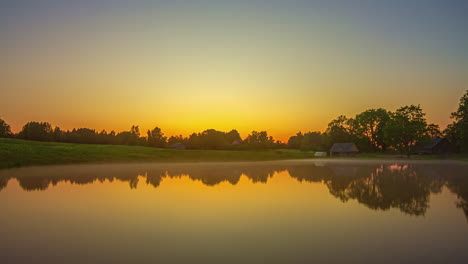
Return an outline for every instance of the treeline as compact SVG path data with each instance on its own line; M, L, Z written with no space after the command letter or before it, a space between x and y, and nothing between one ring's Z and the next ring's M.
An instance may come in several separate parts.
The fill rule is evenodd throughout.
M452 113L450 117L453 121L445 130L441 131L438 125L434 124L428 124L423 111L420 106L413 105L401 107L394 112L388 111L382 108L376 109L370 109L358 114L354 117L350 118L342 115L333 120L329 123L325 133L318 132L298 133L288 139L288 147L294 149L327 151L333 143L344 142L354 142L361 151L366 152L385 152L389 150L396 151L401 153L410 154L422 146L430 143L432 138L441 137L446 137L450 143L454 146L454 151L461 152L468 152L468 89L460 100L457 111Z
M4 120L0 119L0 137L9 137L30 140L90 144L138 145L163 148L176 146L191 149L275 149L286 148L319 151L327 151L335 143L354 142L362 152L376 152L397 151L401 153L410 154L420 147L429 143L432 137L445 137L455 146L457 151L468 152L468 89L460 100L458 110L452 113L450 117L453 121L445 130L441 131L438 125L427 123L424 113L420 106L411 105L402 107L393 112L381 108L367 110L351 118L342 115L331 121L325 132L311 132L303 133L299 132L294 136L290 137L287 144L275 140L265 131L253 131L243 140L236 129L226 132L209 129L199 133L194 133L187 137L177 136L166 137L159 127L147 131L146 135L142 135L138 126L133 125L129 131L118 132L103 130L99 132L93 129L81 128L65 131L46 122L29 122L23 126L22 130L16 134L12 133L10 127Z
M217 150L226 149L268 149L287 148L286 144L276 141L264 131L259 132L254 131L242 140L237 130L232 130L228 133L211 129L206 130L200 133L194 133L187 137L183 137L182 135L166 137L159 127L147 131L145 135L141 135L139 126L133 125L130 130L117 133L114 131L107 132L105 129L99 132L93 129L85 128L81 128L70 130L62 130L59 126L53 127L49 122L37 122L33 121L25 124L20 132L16 134L12 133L10 127L4 120L0 119L0 137L6 137L37 141L47 141L84 144L102 144L125 145L132 145L156 147L160 148L175 147L177 143L182 144L183 148L194 149L213 149Z
M381 108L377 109L370 109L358 114L352 118L341 115L329 123L325 133L315 132L299 133L289 139L288 144L290 148L305 150L318 150L325 151L329 149L333 143L342 142L352 142L356 144L360 151L367 152L384 152L389 149L398 150L403 153L410 153L419 146L427 144L434 137L441 137L442 133L437 125L426 123L425 115L420 106L410 105L397 109L394 113Z

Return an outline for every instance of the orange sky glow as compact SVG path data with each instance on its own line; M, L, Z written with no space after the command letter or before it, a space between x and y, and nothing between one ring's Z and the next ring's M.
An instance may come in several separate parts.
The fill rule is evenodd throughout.
M46 121L65 130L82 127L120 131L129 130L132 125L139 125L142 133L158 125L166 135L186 135L212 128L223 131L237 129L243 138L253 130L265 130L276 139L284 141L299 131L324 131L329 121L341 114L351 117L367 109L381 107L392 111L403 105L420 104L427 115L428 122L439 124L443 129L450 121L449 116L456 108L460 97L468 87L467 53L466 19L450 6L441 6L435 9L412 5L404 8L337 6L326 3L294 7L276 2L267 7L255 2L244 1L228 4L223 2L200 5L155 2L151 6L137 5L133 8L116 5L93 6L89 4L48 8L12 6L0 22L0 57L0 115L17 133L27 121Z

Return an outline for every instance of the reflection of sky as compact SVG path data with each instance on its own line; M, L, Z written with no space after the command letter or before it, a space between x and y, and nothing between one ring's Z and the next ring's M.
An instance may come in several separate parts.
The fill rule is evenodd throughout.
M85 126L101 129L124 130L136 122L145 129L157 125L162 126L168 134L189 132L212 128L227 130L237 127L243 135L254 129L265 129L282 139L300 130L322 130L330 119L340 114L353 115L367 108L383 106L392 110L403 104L421 104L428 114L429 121L445 125L463 91L467 88L468 36L466 32L468 4L463 1L204 1L8 1L0 5L0 54L1 84L0 113L17 131L26 120L46 120L66 128Z

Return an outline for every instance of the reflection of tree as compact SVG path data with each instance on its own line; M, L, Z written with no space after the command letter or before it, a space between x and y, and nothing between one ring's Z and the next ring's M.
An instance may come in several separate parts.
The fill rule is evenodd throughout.
M303 164L305 165L288 166L287 169L291 177L294 178L300 182L321 182L331 177L332 173L332 172L328 166L319 166L309 165Z
M359 177L357 171L358 167L352 166L330 166L331 172L330 177L324 179L325 182L329 190L332 195L338 198L342 201L346 201L351 198L347 194L349 188L355 179Z
M444 182L434 175L432 170L428 169L424 166L408 165L369 165L329 164L324 167L303 167L288 169L292 177L300 181L305 180L318 182L323 181L327 186L331 194L344 202L350 200L356 200L370 208L376 210L387 210L391 208L397 208L408 214L415 215L424 215L429 205L429 197L432 192L440 192Z
M166 174L166 171L162 170L154 170L150 172L147 172L146 177L146 183L151 185L156 188L159 186L164 176L165 178Z
M387 210L391 208L398 208L403 212L413 215L424 215L428 207L431 182L431 178L420 177L414 168L408 166L400 167L394 169L390 166L381 166L370 172L367 177L360 177L352 182L346 192L348 198L354 199L370 208L375 209Z
M10 178L5 176L4 177L0 176L0 191L5 188L6 188L7 185Z
M468 222L468 200L464 199L460 199L457 204L457 207L462 209L464 212L465 216Z
M49 187L50 181L51 183L50 179L44 178L28 177L30 178L26 178L19 180L19 183L22 188L27 191L41 190L45 190Z
M214 186L223 182L228 182L235 186L238 182L243 174L253 182L261 182L266 183L268 179L272 177L276 171L284 170L284 168L276 167L268 165L254 166L240 166L236 164L204 164L200 165L186 164L168 164L166 165L149 166L146 170L144 165L137 166L130 165L92 166L90 165L86 171L86 166L76 166L70 171L63 167L58 166L54 169L40 168L30 169L24 167L24 171L12 171L12 176L4 176L0 172L0 188L5 188L10 178L16 178L23 189L27 191L45 190L51 185L55 185L61 182L66 182L79 185L90 184L96 181L102 182L107 181L112 182L117 180L129 183L130 188L134 189L138 187L139 179L139 175L145 175L146 183L158 188L163 178L179 178L183 176L187 176L192 180L200 181L204 184L210 186Z
M130 188L132 189L136 189L138 184L139 179L137 178L139 177L134 177L136 178L132 178L129 180Z
M447 186L453 193L457 194L458 199L457 203L457 207L462 209L468 222L468 175L465 170L461 169L457 169L452 167L444 171L446 178L447 182Z
M251 167L246 167L242 170L242 174L246 175L249 179L251 179L253 183L257 183L258 182L263 183L267 183L268 179L272 177L277 170L281 172L281 169L276 169L271 166L253 166Z
M167 169L167 176L171 178L178 177L183 175L187 175L190 179L195 180L199 180L204 184L210 186L214 186L222 182L226 181L234 185L238 183L243 172L238 168L232 166L224 165L220 165L219 167L211 165L203 166L195 166L185 165L183 166L173 166Z
M80 185L107 181L112 182L116 180L127 182L132 189L138 187L139 175L145 175L146 183L157 188L165 178L179 178L184 176L212 187L225 181L235 186L243 174L254 183L266 183L276 172L288 170L290 176L300 182L323 182L328 188L331 194L342 201L355 200L373 210L387 210L394 208L411 215L424 215L429 205L429 198L431 193L439 193L445 185L458 196L457 206L463 210L468 217L468 178L466 174L466 165L446 164L428 165L408 164L404 165L376 164L372 165L356 163L351 164L325 162L322 166L306 163L245 163L221 163L191 164L187 163L134 165L95 165L67 167L63 166L0 171L0 190L6 187L9 179L16 178L23 189L27 191L46 190L49 186L64 182Z

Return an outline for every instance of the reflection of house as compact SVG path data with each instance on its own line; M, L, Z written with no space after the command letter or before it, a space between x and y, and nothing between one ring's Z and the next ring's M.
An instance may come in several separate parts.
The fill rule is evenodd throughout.
M354 143L334 143L330 150L330 156L354 156L360 151Z
M186 149L185 145L182 143L178 143L180 142L176 143L175 143L169 146L169 148L178 149Z
M453 150L452 146L449 141L445 138L441 138L437 137L438 138L433 138L431 144L429 145L424 146L419 152L419 153L424 154L441 154L450 152Z

